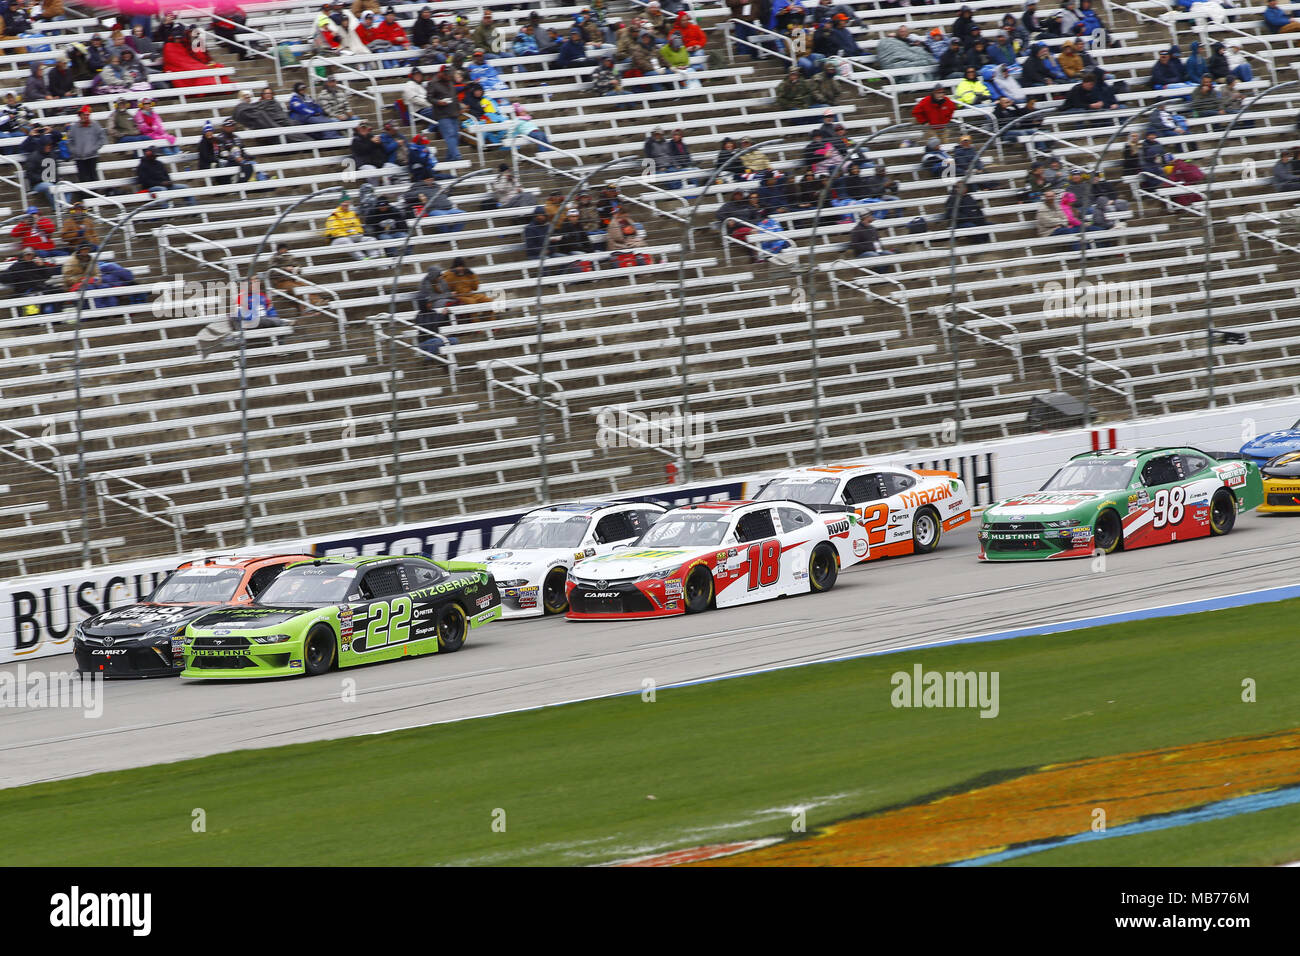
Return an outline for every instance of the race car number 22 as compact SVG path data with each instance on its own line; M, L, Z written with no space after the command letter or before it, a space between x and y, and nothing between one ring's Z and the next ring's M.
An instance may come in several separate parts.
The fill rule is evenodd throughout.
M393 598L390 602L377 602L370 605L371 617L366 635L365 648L371 650L391 644L406 642L409 637L409 625L412 609L411 598L404 596Z

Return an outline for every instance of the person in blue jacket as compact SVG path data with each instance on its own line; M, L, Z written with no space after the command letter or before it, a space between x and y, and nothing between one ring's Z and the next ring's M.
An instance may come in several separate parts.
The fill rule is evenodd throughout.
M294 91L288 101L288 113L295 123L312 125L327 124L334 122L320 106L306 96L306 83L299 82L294 85ZM307 133L315 139L325 139L340 138L342 133L336 130Z

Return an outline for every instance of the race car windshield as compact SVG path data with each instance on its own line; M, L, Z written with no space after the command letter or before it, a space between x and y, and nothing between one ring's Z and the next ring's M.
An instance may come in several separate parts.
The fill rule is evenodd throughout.
M1040 490L1046 491L1095 490L1115 490L1127 488L1132 478L1136 464L1116 461L1081 461L1070 463L1058 471Z
M837 478L825 478L814 481L789 481L775 480L767 484L757 496L756 500L792 500L810 505L830 504L834 501L839 482Z
M201 567L181 570L172 575L150 596L150 601L157 603L223 603L232 600L243 577L243 571L236 568L217 568Z
M263 605L329 605L343 602L356 584L357 570L349 565L313 565L286 570L258 596L257 603Z
M571 550L578 547L582 542L590 519L586 516L576 516L564 518L549 515L523 516L495 547L518 549L551 548Z
M637 542L637 546L677 547L696 546L713 546L722 543L729 523L724 515L687 513L666 515L658 520Z

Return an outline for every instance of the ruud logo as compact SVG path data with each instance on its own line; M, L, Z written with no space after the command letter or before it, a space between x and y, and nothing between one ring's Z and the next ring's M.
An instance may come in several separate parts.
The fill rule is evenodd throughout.
M51 898L50 926L61 928L130 928L134 936L149 936L151 929L151 893L83 893L74 884L68 893L56 893Z

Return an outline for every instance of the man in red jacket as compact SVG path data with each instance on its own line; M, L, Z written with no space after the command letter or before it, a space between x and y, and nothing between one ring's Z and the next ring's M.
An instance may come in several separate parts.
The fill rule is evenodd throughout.
M396 47L405 47L410 45L410 41L404 29L397 21L397 13L390 7L384 14L383 22L373 29L371 39L379 38Z
M22 249L30 249L42 257L50 256L56 248L53 238L56 226L49 218L39 215L38 207L29 207L25 217L20 220L10 234L18 241Z
M944 127L950 122L957 108L957 104L947 96L943 85L936 85L930 94L918 101L912 109L912 116L919 124L929 126L936 129Z
M707 37L703 30L691 20L690 14L683 10L678 13L675 22L674 27L669 36L669 40L674 35L681 35L683 45L692 55L705 47L707 43Z

